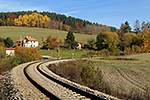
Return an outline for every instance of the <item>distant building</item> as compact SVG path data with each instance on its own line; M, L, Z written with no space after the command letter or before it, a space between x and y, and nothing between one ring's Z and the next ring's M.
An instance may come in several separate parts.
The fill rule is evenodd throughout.
M81 49L83 45L83 43L78 42L78 44L77 49Z
M6 54L9 55L13 56L15 53L15 48L6 48Z
M38 45L38 40L29 36L26 36L26 37L22 39L22 45L21 46L27 47L30 48L36 48ZM20 40L21 39L17 40L17 46L20 46L21 43L20 44Z

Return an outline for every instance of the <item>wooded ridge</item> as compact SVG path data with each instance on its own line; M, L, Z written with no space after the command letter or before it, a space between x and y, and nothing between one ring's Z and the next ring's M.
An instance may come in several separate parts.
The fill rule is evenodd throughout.
M36 27L46 28L55 29L69 31L71 31L77 33L93 35L96 35L100 33L101 32L111 31L115 32L116 30L116 28L96 23L93 23L88 21L73 17L59 14L47 12L37 12L36 10L34 11L27 11L9 12L0 12L0 26L19 26ZM15 23L15 19L19 19L17 20L22 21L22 24L20 21L19 24L17 24ZM41 17L43 21L44 21L43 18L47 18L47 21L46 19L44 20L48 22L46 22L38 21ZM23 22L24 21L25 21L25 17L28 24L28 25ZM47 26L44 26L45 23L47 23ZM33 26L33 22L34 20L34 24Z

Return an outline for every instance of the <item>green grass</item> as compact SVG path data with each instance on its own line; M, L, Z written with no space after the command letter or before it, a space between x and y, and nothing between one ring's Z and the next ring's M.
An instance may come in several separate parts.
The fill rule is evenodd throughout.
M145 61L150 61L150 53L148 53L146 54L134 55L128 56L125 58L130 58L137 59Z
M130 58L128 59L132 58L133 59L137 59L142 61L146 61L150 62L150 53L146 53L148 54L139 54L135 55L123 56L111 56L100 58L96 58L94 59L101 60L116 60L118 58Z
M63 42L65 37L66 39L66 36L68 32L64 31L57 30L51 29L37 28L31 27L33 28L29 27L31 28L27 27L0 27L0 37L4 38L8 37L12 38L15 43L16 41L16 40L20 39L20 35L19 32L23 32L25 33L21 36L23 37L27 36L31 36L37 39L37 41L38 39L41 44L42 40L42 36L44 41L45 41L48 36L51 35L54 37L58 37L58 39L62 39ZM75 40L79 42L86 43L87 43L87 40L91 38L94 38L95 40L96 36L94 35L86 35L82 34L74 33L75 37Z
M73 58L71 57L78 58L83 57L83 55L87 55L87 51L83 51L71 50L66 50L68 51L62 50L64 51L60 50L60 57L63 58ZM54 57L58 57L58 54L56 50L39 50L39 53L42 55L48 55ZM74 56L72 56L72 53L74 53Z

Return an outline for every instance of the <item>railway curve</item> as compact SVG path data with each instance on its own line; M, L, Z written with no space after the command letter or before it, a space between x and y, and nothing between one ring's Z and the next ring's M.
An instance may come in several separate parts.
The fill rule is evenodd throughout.
M112 100L117 100L118 98L113 97L106 94L99 92L98 94L98 91L89 89L87 87L83 88L81 88L85 86L80 86L75 84L77 83L70 82L69 80L62 78L59 76L53 73L45 67L49 64L52 63L57 63L65 61L69 61L69 59L66 60L60 60L50 61L46 60L40 61L36 61L28 63L22 64L22 66L20 65L17 67L15 69L19 68L19 66L21 67L20 69L24 74L25 75L21 74L20 77L20 78L25 81L20 82L24 84L29 84L29 86L24 86L27 88L31 88L31 90L28 94L32 93L31 91L35 91L39 93L36 93L42 95L37 97L36 98L36 94L33 95L35 95L34 99L37 98L39 99L40 98L48 100L48 99L55 100L62 100L60 99L67 100L91 100L89 99L96 100L107 100L105 99ZM16 70L11 70L17 72L19 72ZM13 77L16 77L14 74ZM21 83L17 84L20 85L20 84ZM34 93L36 92L33 92Z

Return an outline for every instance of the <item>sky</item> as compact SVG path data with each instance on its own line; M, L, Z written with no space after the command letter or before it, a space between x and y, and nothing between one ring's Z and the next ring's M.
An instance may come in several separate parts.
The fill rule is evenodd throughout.
M133 28L134 24L137 19L142 23L143 21L148 22L146 21L150 22L150 11L149 13L150 7L150 0L0 0L0 12L9 12L26 11L30 10L31 11L37 10L39 12L47 11L49 12L53 12L59 14L63 14L67 16L73 16L71 17L79 18L83 20L88 20L88 21L97 23L109 26L112 26L120 29L121 23L125 23L125 21L128 21L130 26Z

